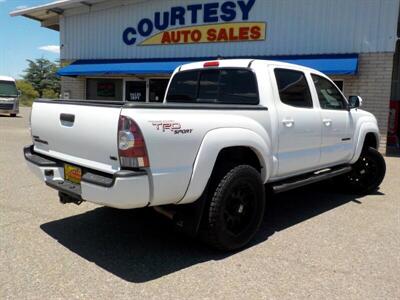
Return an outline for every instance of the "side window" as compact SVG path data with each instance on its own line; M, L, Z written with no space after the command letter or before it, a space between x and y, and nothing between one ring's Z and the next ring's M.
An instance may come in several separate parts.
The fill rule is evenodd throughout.
M320 105L322 109L331 109L338 110L347 109L347 103L345 99L336 87L336 86L326 79L317 75L311 75L317 92Z
M305 75L303 72L293 70L285 69L275 69L275 74L279 91L281 102L294 107L311 108L313 107L312 99Z

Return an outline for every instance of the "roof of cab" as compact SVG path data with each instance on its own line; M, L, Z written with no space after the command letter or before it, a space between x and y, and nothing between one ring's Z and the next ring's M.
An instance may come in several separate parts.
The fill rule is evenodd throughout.
M11 77L7 76L1 76L0 74L0 81L10 81L15 82L15 79Z
M283 62L272 60L249 59L227 59L213 60L219 62L219 67L231 67L246 68L252 65L257 62L260 62L272 66L295 69L310 72L317 74L321 74L323 75L320 71L300 65ZM182 71L196 69L200 69L205 68L204 64L211 61L202 61L200 62L195 62L182 65L182 66L176 70Z

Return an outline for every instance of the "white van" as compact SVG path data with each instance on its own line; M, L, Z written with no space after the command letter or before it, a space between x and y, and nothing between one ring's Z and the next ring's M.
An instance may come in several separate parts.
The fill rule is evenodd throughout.
M16 87L15 79L11 77L5 76L0 76L0 113L9 113L11 117L15 117L19 111L19 93Z

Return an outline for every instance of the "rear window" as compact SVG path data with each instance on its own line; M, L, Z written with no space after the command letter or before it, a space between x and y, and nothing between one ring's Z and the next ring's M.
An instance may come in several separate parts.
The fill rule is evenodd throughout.
M167 102L192 103L208 103L231 104L259 104L259 99L256 78L252 71L245 69L240 69L230 68L228 69L211 69L184 71L176 74L172 80L168 91L167 98Z

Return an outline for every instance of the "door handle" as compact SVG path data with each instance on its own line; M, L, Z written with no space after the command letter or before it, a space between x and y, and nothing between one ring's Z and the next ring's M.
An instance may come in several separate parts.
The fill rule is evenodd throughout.
M322 120L324 124L326 127L330 127L332 124L332 120L330 119L324 119Z
M75 119L75 115L71 114L61 113L60 116L60 120L66 122L74 123Z
M62 126L68 127L72 127L74 124L75 119L75 115L71 114L60 113L60 121Z
M283 119L282 122L286 128L287 126L288 128L293 127L294 123L294 120L292 119Z

